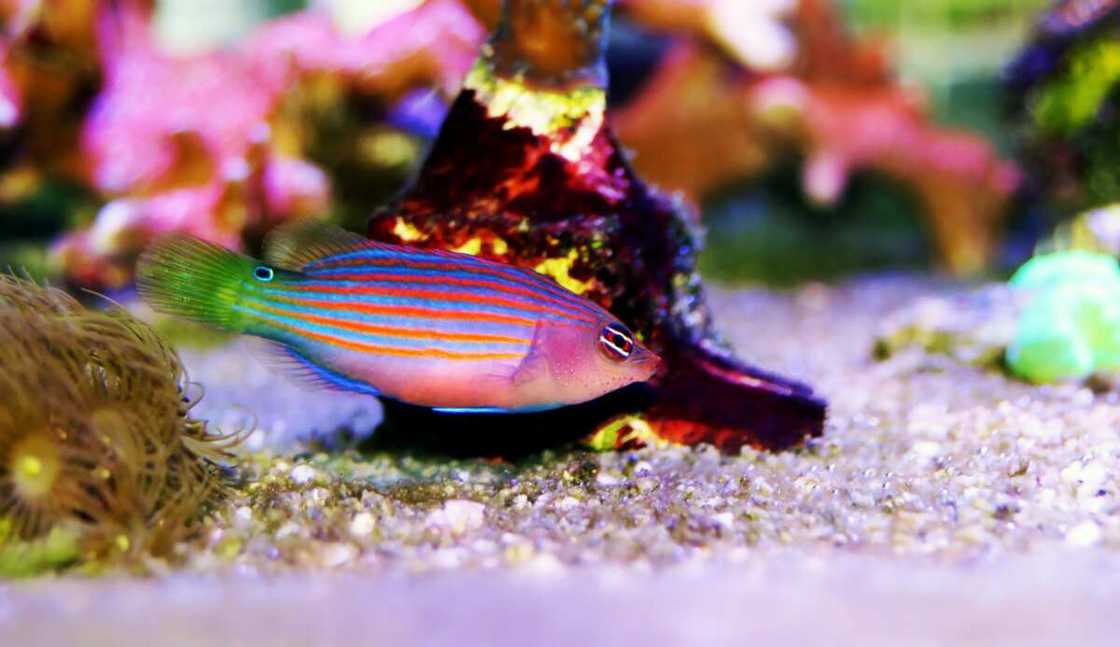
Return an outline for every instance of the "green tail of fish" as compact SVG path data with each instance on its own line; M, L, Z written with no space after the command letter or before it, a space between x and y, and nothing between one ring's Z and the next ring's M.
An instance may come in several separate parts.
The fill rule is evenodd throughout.
M181 236L173 236L154 243L140 258L137 271L137 288L142 298L158 311L183 317L234 332L242 332L245 325L244 318L236 307L243 297L246 282L258 264L254 259L197 239Z

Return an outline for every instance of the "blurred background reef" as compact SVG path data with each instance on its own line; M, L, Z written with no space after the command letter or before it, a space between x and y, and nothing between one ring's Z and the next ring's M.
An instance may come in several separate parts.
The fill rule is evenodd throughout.
M1045 1L935 0L924 2L797 0L620 0L612 29L609 54L614 127L641 174L699 207L709 237L701 268L710 278L783 284L887 268L943 269L962 275L1006 271L1026 258L1051 227L1080 210L1116 199L1114 116L1108 102L1120 74L1109 2L1061 3L1040 19ZM255 252L265 231L288 218L326 216L356 230L400 188L415 168L497 13L498 0L162 0L6 0L0 4L4 35L0 59L0 262L76 285L127 290L138 250L163 231L186 231L231 247Z

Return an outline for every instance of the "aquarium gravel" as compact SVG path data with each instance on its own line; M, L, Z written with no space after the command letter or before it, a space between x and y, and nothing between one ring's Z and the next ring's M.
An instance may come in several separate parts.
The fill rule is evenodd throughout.
M537 622L612 644L680 644L674 613L717 645L752 627L773 639L779 630L826 642L859 636L868 644L892 644L878 630L917 628L962 644L1039 644L1048 638L1040 627L1066 626L1077 644L1106 644L1112 629L1101 609L1114 608L1120 588L1120 396L1079 385L1032 386L950 356L902 349L880 362L871 357L875 336L889 316L923 297L957 297L967 289L901 276L858 281L834 288L813 285L791 292L713 290L712 301L727 338L747 360L810 382L831 400L825 436L794 452L721 454L711 447L655 447L613 454L561 447L511 462L489 457L465 460L410 452L310 451L298 454L270 451L330 425L372 426L378 411L357 399L276 385L244 365L242 346L185 356L195 378L206 380L208 406L197 411L220 419L252 400L266 424L241 468L244 485L200 540L182 547L186 572L158 582L44 582L0 588L0 635L50 621L58 636L79 636L84 622L108 628L108 617L139 626L162 617L185 632L190 608L207 615L205 635L274 636L270 644L305 644L276 619L286 609L325 629L314 644L349 644L348 626L404 644L518 644ZM509 607L509 631L497 631L494 604ZM459 619L463 633L447 633L436 618ZM74 622L57 624L60 608Z

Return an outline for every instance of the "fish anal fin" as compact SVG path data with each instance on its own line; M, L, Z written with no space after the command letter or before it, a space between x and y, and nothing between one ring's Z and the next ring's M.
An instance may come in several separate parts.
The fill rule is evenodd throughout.
M269 233L265 240L265 259L268 263L277 267L294 271L299 271L312 262L330 256L373 244L369 240L359 235L321 220L308 218L294 221L276 228Z
M348 377L320 363L292 348L277 342L261 339L256 346L267 365L300 382L322 389L364 394L374 396L382 395L377 389L365 382Z

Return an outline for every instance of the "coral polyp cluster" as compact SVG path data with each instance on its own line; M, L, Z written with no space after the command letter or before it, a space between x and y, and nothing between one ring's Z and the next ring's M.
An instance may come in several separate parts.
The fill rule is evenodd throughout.
M8 276L0 277L0 527L0 540L38 540L57 527L76 533L84 559L170 555L173 546L196 530L206 508L222 497L225 487L219 462L238 438L211 434L204 424L187 417L192 400L186 393L187 382L177 356L145 325L119 309L106 312L90 311L62 292Z

